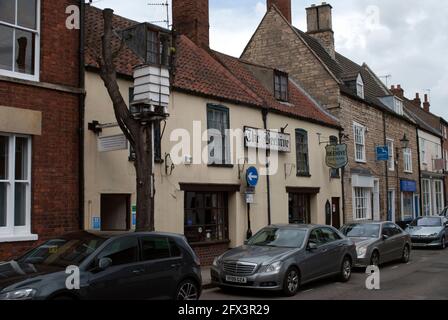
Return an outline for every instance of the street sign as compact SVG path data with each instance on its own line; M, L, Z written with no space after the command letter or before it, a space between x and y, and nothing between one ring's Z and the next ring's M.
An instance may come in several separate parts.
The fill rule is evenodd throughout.
M246 176L247 185L250 187L256 187L258 183L259 178L259 174L257 169L255 167L251 167L247 169Z
M328 145L326 148L326 162L327 166L333 169L337 169L344 168L348 163L347 145L345 144L340 144L338 145Z
M255 200L254 196L256 196L252 193L247 193L245 194L246 198L246 204L254 204Z
M377 146L376 149L376 160L379 161L388 161L389 159L389 151L387 146Z

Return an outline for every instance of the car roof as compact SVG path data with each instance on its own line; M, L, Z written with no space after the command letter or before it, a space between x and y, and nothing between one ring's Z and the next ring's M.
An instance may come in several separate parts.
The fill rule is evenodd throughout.
M294 229L309 230L318 227L332 227L330 226L325 225L309 224L274 224L267 227L273 228L286 229L288 228L290 229Z
M163 232L145 232L123 231L77 231L79 232L68 233L61 236L61 238L68 239L90 239L88 238L105 239L118 238L130 235L139 236L149 235L156 236L161 236L177 238L183 238L184 236L179 234Z

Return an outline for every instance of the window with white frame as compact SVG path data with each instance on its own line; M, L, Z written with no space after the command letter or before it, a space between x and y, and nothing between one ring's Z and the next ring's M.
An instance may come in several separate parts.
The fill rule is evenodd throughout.
M395 169L394 149L394 141L391 139L387 139L387 144L389 156L388 163L388 167L389 171L394 171Z
M371 193L369 188L354 187L354 199L353 203L354 217L355 220L366 220L371 219Z
M30 203L31 199L31 138L27 136L0 134L0 241L5 237L23 236L30 235L31 231L31 207Z
M411 173L413 172L412 159L412 151L410 148L407 148L403 149L403 154L404 168L404 172Z
M360 162L366 162L366 158L365 137L365 131L366 131L365 127L359 124L355 123L354 122L353 128L354 126L354 132L355 152L355 161Z
M31 80L38 80L39 71L40 25L40 0L0 0L0 75L15 77Z
M435 180L434 183L434 191L435 201L434 206L435 204L435 210L434 214L437 215L443 212L444 206L443 186L443 181L439 180Z
M415 218L414 217L414 193L410 192L402 192L402 221L404 221Z
M426 156L426 140L425 140L421 138L420 141L420 155L421 163L425 165L426 163L427 165Z
M394 109L395 113L400 114L398 115L403 115L403 101L399 99L396 97L394 97Z
M365 95L364 90L364 83L360 73L358 76L356 82L357 96L363 99L364 99Z
M431 193L431 181L428 179L423 179L422 182L422 196L423 212L423 216L427 216L431 215L431 200L432 202Z

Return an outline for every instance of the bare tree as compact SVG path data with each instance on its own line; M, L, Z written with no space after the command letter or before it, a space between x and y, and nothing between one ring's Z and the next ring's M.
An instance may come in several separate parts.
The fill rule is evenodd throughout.
M97 58L100 69L100 75L111 99L113 103L114 111L118 124L135 151L136 158L134 163L136 168L137 204L136 231L154 231L154 197L153 174L153 126L151 122L143 123L141 121L134 119L129 109L120 92L116 74L115 60L119 54L121 47L115 52L112 47L113 28L112 24L113 14L113 9L106 9L103 11L104 27L104 32L102 40L102 51L101 56Z

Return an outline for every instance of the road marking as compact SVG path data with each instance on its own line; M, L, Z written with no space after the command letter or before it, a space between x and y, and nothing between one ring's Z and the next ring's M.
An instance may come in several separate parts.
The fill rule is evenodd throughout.
M399 268L399 266L395 266L391 268L393 270Z
M309 289L307 290L302 292L305 293L310 292L314 290L315 289Z

